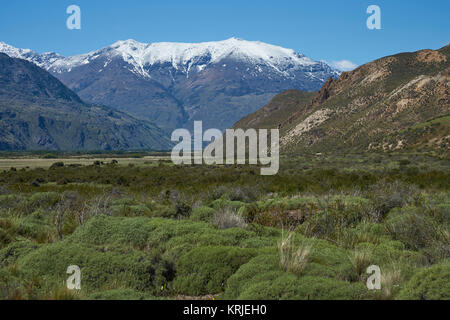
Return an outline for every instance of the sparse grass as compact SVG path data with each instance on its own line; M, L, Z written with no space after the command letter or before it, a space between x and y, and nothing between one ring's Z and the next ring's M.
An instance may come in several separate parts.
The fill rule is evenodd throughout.
M381 273L381 295L382 299L391 299L395 296L393 294L398 292L403 281L403 276L400 268L394 265L389 268Z
M372 254L370 251L366 250L354 250L356 251L352 252L349 258L356 272L359 276L361 278L364 273L365 273L367 268L371 265Z
M287 272L290 272L299 276L301 275L308 265L309 260L309 256L313 245L307 243L303 243L296 246L293 242L294 233L290 233L287 235L283 235L281 240L278 245L278 249L280 257L280 265L282 269Z
M230 208L226 207L219 210L213 217L213 224L217 226L220 229L234 228L235 227L241 228L245 228L247 225L243 218Z

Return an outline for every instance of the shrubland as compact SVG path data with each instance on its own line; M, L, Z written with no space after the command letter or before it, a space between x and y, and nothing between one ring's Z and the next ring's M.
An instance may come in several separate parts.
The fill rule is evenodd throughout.
M275 176L261 177L256 166L175 166L164 160L135 166L123 165L119 161L81 166L55 165L48 169L35 168L4 171L0 173L0 299L177 299L185 297L213 297L222 299L450 299L450 265L450 169L448 159L425 154L361 154L344 156L308 155L281 159L280 172ZM79 265L82 273L82 290L72 291L65 287L68 265ZM365 284L369 275L365 271L369 265L380 265L382 290L368 290Z

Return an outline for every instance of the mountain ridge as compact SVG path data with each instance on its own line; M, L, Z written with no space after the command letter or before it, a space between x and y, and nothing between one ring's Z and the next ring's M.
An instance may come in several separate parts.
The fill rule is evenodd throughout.
M211 127L222 129L229 128L239 119L263 106L275 95L285 90L294 89L305 91L317 91L329 77L338 77L339 72L323 62L313 60L292 50L256 41L248 41L232 38L228 40L198 43L171 43L167 42L147 44L131 40L119 41L110 46L85 54L66 58L54 53L38 54L30 50L18 49L0 42L0 50L28 60L45 68L88 103L104 104L129 113L137 117L150 120L169 133L176 128L184 127L191 128L194 120L203 120L205 128Z
M122 112L103 106L85 104L78 96L45 70L23 59L13 58L0 52L0 150L60 150L64 151L93 150L118 150L137 149L166 150L170 148L171 144L161 130L147 121L138 120Z

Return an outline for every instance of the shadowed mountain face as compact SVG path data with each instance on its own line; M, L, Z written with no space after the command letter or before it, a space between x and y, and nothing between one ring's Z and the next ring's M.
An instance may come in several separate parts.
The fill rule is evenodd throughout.
M338 79L329 79L318 93L306 102L301 98L302 94L296 91L285 92L275 97L267 106L238 122L234 127L256 127L269 125L275 128L281 123L281 149L285 152L325 152L329 151L340 152L378 150L378 151L411 149L420 150L436 150L447 154L450 146L450 107L449 90L450 68L450 46L437 50L427 50L411 53L404 53L380 59L362 66L350 72L343 72Z
M124 113L105 107L87 105L73 92L46 71L27 61L20 59L11 58L5 54L0 53L0 150L100 150L151 149L158 150L170 148L170 143L164 135L162 131L147 121L138 120Z
M144 44L132 40L120 41L108 47L87 54L65 58L53 53L39 55L29 50L17 49L0 42L0 52L29 60L47 70L80 96L84 101L107 105L151 121L168 132L179 127L191 127L194 120L202 120L205 128L212 127L222 129L230 127L238 120L264 105L275 95L285 90L296 89L307 91L317 91L331 77L336 77L340 74L324 63L312 60L291 50L259 42L246 41L232 38L224 41L192 44L180 43L162 43Z

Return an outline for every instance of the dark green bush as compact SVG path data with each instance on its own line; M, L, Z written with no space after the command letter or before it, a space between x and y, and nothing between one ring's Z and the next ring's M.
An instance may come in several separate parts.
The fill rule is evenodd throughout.
M17 263L27 279L37 275L44 280L46 287L56 286L60 283L64 283L68 276L65 271L69 265L77 265L81 268L82 290L87 293L94 291L121 288L130 288L140 291L151 293L158 293L161 286L173 279L173 270L171 264L164 260L160 256L150 253L144 253L131 249L118 249L103 247L89 247L79 244L62 241L54 244L45 245L19 259Z
M260 282L251 283L242 293L237 299L252 300L261 300L265 299L276 300L356 300L366 298L370 294L364 284L360 283L351 283L335 279L328 278L307 276L298 278L289 274L284 274L272 280Z
M175 291L181 294L197 296L202 295L219 293L223 291L227 280L241 265L249 261L256 254L256 250L252 249L245 249L233 247L201 247L192 250L181 257L176 266L177 271L173 286Z
M305 300L309 299L313 300L328 299L358 299L365 298L368 294L367 288L361 283L351 283L333 278L305 275L299 277L293 274L284 272L279 268L279 257L276 253L259 255L243 266L228 280L224 298L228 299L271 300Z
M191 217L192 220L197 221L202 221L207 222L211 221L212 218L216 212L216 210L206 206L201 206L192 210Z
M417 300L450 300L450 263L448 260L447 262L435 265L431 267L419 271L411 278L409 282L404 285L397 297L397 299Z

